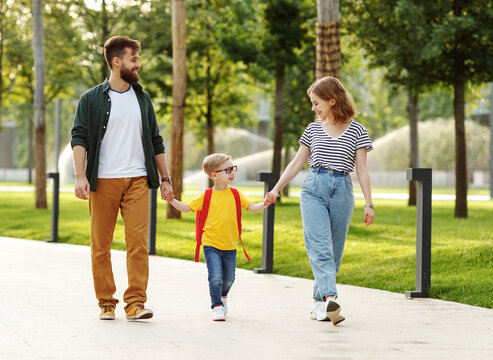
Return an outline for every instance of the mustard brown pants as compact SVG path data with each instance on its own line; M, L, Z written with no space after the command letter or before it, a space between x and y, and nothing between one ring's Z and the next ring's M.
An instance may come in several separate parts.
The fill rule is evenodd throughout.
M100 307L107 305L116 305L119 300L113 297L116 290L111 261L111 246L119 210L123 219L125 232L125 239L127 250L126 254L128 285L123 297L126 312L133 304L144 304L147 299L146 292L149 274L148 247L149 189L146 176L127 178L98 178L97 192L90 192L89 207L91 218L91 251L92 269L95 291Z

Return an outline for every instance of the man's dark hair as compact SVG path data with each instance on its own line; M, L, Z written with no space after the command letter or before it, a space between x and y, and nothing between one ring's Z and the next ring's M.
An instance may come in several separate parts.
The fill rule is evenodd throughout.
M138 52L141 50L140 42L121 35L117 35L112 37L105 42L104 47L104 55L107 63L110 68L112 68L112 60L114 57L123 58L124 52L127 47Z

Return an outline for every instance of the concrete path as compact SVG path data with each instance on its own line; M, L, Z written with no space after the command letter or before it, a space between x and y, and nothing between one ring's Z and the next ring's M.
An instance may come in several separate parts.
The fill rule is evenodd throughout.
M148 321L128 322L120 302L115 322L98 320L99 309L94 297L90 267L90 248L82 246L57 244L0 237L0 301L2 308L0 319L0 360L45 359L180 359L304 359L493 359L493 310L430 299L408 300L402 294L343 285L339 285L340 301L346 321L335 327L329 322L317 322L306 317L311 301L312 281L275 275L260 275L240 268L228 301L229 313L227 322L213 322L210 314L206 264L154 256L150 258L150 277L147 306L154 310L155 316ZM125 252L112 251L113 267L118 289L116 296L121 299L126 286Z

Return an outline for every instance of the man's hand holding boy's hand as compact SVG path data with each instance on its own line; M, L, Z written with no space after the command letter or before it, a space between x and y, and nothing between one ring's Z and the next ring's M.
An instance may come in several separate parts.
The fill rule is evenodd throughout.
M172 186L169 182L165 181L164 180L161 184L160 188L161 194L161 198L162 200L171 201L174 199L174 195Z

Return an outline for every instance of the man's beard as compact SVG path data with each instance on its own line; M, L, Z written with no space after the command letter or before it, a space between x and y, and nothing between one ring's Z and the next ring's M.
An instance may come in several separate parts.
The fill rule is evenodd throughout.
M133 73L132 70L129 70L122 66L120 71L120 75L121 79L122 79L130 84L134 84L138 83L140 78L139 77L137 73Z

